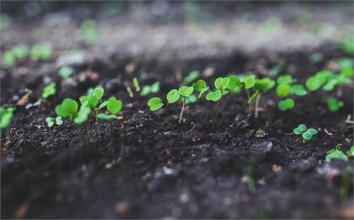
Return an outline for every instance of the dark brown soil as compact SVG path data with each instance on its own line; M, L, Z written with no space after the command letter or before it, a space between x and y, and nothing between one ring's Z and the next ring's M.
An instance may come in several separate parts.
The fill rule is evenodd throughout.
M192 70L204 71L208 67L214 67L214 74L202 77L211 84L213 78L232 72L259 71L259 66L272 67L281 59L287 60L282 72L293 74L301 83L311 74L323 68L330 60L347 56L329 42L312 51L306 50L292 51L285 53L270 53L261 50L251 55L236 51L228 57L205 58L177 61L160 61L153 58L120 57L119 54L74 66L76 74L71 77L75 83L68 84L58 77L54 63L24 62L15 67L30 72L42 65L48 65L43 74L28 75L14 74L14 68L1 67L1 106L14 106L26 92L25 88L33 91L28 103L23 106L17 106L11 127L1 133L1 217L56 218L113 218L117 217L152 218L174 217L181 218L353 218L353 160L324 162L325 153L341 142L344 152L353 145L353 127L345 123L347 116L353 114L353 84L344 86L341 98L346 105L339 112L333 113L329 112L324 98L329 95L321 91L296 99L296 108L283 113L276 109L277 98L273 91L263 96L260 103L262 110L257 120L250 114L245 94L227 96L217 105L207 102L194 103L185 111L183 124L178 124L179 105L173 105L151 114L146 105L148 98L136 96L132 99L127 95L125 86L136 75L142 85L160 80L161 89L157 96L163 97L169 89L179 86L181 76ZM106 96L115 95L124 101L123 119L111 121L95 121L92 117L86 125L78 126L66 120L62 126L50 128L46 127L45 118L54 115L54 107L65 97L77 98L85 93L87 89L97 85L105 86ZM301 122L320 130L319 134L306 143L291 132ZM39 101L43 84L48 77L58 83L57 95L48 101ZM324 61L313 65L308 58L315 50L324 53ZM255 180L255 192L249 190L247 177ZM128 64L136 66L132 74L126 71ZM345 180L341 176L349 170L349 178ZM347 190L344 197L339 195L342 189Z

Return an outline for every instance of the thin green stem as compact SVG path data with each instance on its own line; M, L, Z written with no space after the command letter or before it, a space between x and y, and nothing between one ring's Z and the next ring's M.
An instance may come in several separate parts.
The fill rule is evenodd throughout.
M185 106L185 99L183 96L182 104L183 102L181 110L179 117L179 122L178 123L180 124L182 122L183 114Z

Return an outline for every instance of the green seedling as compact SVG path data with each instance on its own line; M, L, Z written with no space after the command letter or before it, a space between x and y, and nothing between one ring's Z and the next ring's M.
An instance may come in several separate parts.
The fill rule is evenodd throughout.
M78 124L82 124L86 122L87 121L89 116L91 112L91 108L89 106L88 102L84 102L86 103L83 103L80 107L79 111L78 111L76 116L73 121L74 121L74 123Z
M56 93L56 84L57 83L53 82L48 84L43 88L42 94L42 98L46 99L51 96L54 96Z
M282 100L278 102L278 108L280 111L284 111L294 108L295 104L295 102L292 98L289 98Z
M342 144L338 144L335 148L327 152L325 157L325 161L328 162L332 161L334 159L342 160L346 161L348 160L348 156L342 152L341 148L342 146Z
M327 103L328 107L331 112L335 112L337 111L344 106L344 102L335 98L336 97L328 97L327 99Z
M58 72L58 75L64 79L66 79L70 77L74 72L73 68L66 66L62 67L61 67Z
M123 107L123 102L119 99L115 98L117 97L112 96L106 101L102 103L99 107L99 109L106 107L106 108L110 114L102 113L97 114L96 117L99 119L110 120L119 118L117 116L121 111Z
M52 117L47 117L46 120L47 125L49 128L55 126L53 125L57 125L59 126L63 124L63 121L61 116L58 116L54 118Z
M8 66L12 66L16 64L17 60L26 58L29 54L29 50L27 46L23 44L18 44L11 49L4 52L2 61L4 65Z
M8 50L10 51L5 51L3 55L2 62L5 66L12 66L16 64L16 55L12 52L14 51Z
M48 43L38 43L40 44L36 44L31 48L30 55L31 59L37 61L46 61L50 59L52 57L53 51L52 45Z
M314 135L318 134L318 131L316 129L312 128L309 128L309 130L305 124L299 124L294 130L293 128L293 133L297 135L302 135L302 138L305 140L311 140Z
M182 105L181 111L179 117L179 123L181 123L183 116L183 115L185 108L185 104L188 104L187 101L192 95L192 94L194 90L193 86L189 87L187 86L183 86L178 89L174 89L168 92L168 93L166 96L168 103L171 104L175 103L181 99Z
M199 71L191 71L183 80L183 84L186 85L191 83L195 81L200 75Z
M79 107L78 103L74 100L70 98L65 98L62 102L62 103L56 106L55 111L57 115L62 117L63 118L68 118L72 119L77 115Z
M161 99L157 97L156 97L149 99L148 104L148 108L149 106L150 111L156 111L162 108L164 104L163 103Z
M89 90L87 95L83 96L80 97L80 101L82 105L83 104L86 102L88 103L88 107L89 107L93 109L97 110L96 107L100 101L103 96L104 92L104 89L101 87L97 87L94 89Z
M192 85L194 90L194 91L199 92L198 96L196 97L199 99L209 90L209 86L208 88L206 81L205 80L201 80L201 79L199 80Z
M145 85L142 89L141 93L140 94L141 96L145 96L155 93L159 92L160 88L160 83L158 82L156 82L150 85Z
M134 94L130 86L127 84L126 86L126 90L130 98L133 98L134 96Z
M141 89L140 86L138 79L135 77L133 79L133 84L135 88L135 90L136 92L140 92Z
M91 45L95 43L98 37L98 35L95 21L91 19L86 19L81 23L79 35L80 40L81 40L87 45Z
M0 106L0 129L3 129L8 127L11 123L12 119L15 109L16 108L9 107L11 108L5 108Z
M228 77L219 77L214 81L214 85L215 89L212 91L208 92L208 93L206 96L206 100L215 102L220 100L222 97L228 93L228 91L230 80Z

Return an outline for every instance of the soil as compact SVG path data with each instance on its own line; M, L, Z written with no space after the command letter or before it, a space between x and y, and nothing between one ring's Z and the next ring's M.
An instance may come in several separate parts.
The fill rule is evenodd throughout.
M353 83L343 86L341 98L344 102L344 107L336 113L329 112L324 98L329 95L321 91L296 99L296 108L283 113L276 109L276 95L272 92L265 94L260 101L261 110L257 120L249 109L246 94L228 95L218 105L203 101L189 106L185 112L183 123L177 124L181 105L171 105L159 111L151 113L146 105L148 98L137 95L132 99L127 95L125 85L132 82L133 76L138 76L142 86L160 80L161 88L157 96L163 97L169 89L179 86L182 77L192 70L199 70L210 85L214 78L232 72L243 72L254 71L260 75L264 74L261 69L269 69L281 59L287 60L282 72L291 74L302 83L310 75L326 66L331 60L348 56L329 41L312 50L302 49L283 52L260 50L252 54L237 50L225 56L162 61L153 57L140 57L115 54L73 65L75 73L68 81L58 78L56 62L44 62L25 61L12 68L1 67L1 106L16 106L16 112L10 127L1 133L1 218L116 218L238 218L353 218L353 160L324 162L325 153L341 142L344 152L353 145L353 126L345 122L348 116L353 114ZM125 104L120 120L106 121L97 121L92 117L86 124L79 126L67 121L61 126L47 127L45 121L46 116L54 116L54 108L65 97L77 98L95 85L102 85L105 89L105 98L113 95L122 99ZM304 123L321 131L312 140L305 142L291 132L300 123ZM47 102L40 99L43 84L49 81L57 82L57 94ZM308 58L314 52L321 52L324 56L323 60L315 65ZM33 91L24 105L18 105L18 101L29 91ZM250 189L248 183L250 179L255 181L255 191ZM344 198L339 192L347 189ZM349 173L348 179L343 178L345 172ZM42 72L29 74L40 68Z

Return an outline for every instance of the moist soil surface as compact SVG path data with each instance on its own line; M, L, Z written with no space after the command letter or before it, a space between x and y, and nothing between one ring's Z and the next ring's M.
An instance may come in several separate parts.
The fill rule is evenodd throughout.
M153 96L164 97L170 89L180 87L183 77L193 70L199 70L202 78L211 85L216 77L234 73L256 72L258 76L264 76L281 60L286 61L279 74L290 73L302 84L307 77L324 68L332 68L336 59L350 56L346 55L331 42L326 42L315 48L301 48L291 51L275 52L264 50L248 53L235 49L225 55L162 60L152 56L131 56L117 52L71 65L76 72L69 78L64 80L57 75L58 65L54 60L47 62L21 61L11 68L0 66L1 106L17 106L10 128L1 131L1 218L113 218L117 217L154 218L317 218L353 218L353 158L347 161L333 160L330 164L324 161L326 152L342 143L344 153L353 145L353 125L347 122L349 116L353 115L353 83L345 85L330 93L316 91L304 97L295 97L296 105L294 109L284 112L277 110L278 99L273 90L261 96L259 116L255 117L247 102L247 93L225 96L219 103L201 101L187 106L182 123L177 123L181 105L170 105L156 112L150 112L146 104L151 96L143 97L137 94L132 98L126 93L126 84L132 86L133 77L138 77L141 86L159 81L162 89ZM123 100L124 106L120 119L111 121L95 120L93 116L84 125L77 125L66 119L61 126L47 127L45 117L55 116L54 109L65 97L78 98L97 85L105 87L104 99L113 95ZM319 130L319 134L308 142L293 134L292 130L301 122ZM42 86L51 81L57 82L57 94L45 102L41 98ZM328 110L325 98L332 94L344 101L344 107L334 113ZM310 58L315 51L324 55L321 61L313 63ZM1 49L12 47L3 43ZM19 39L26 35L18 31ZM24 38L24 44L33 42ZM16 8L9 4L10 11Z

